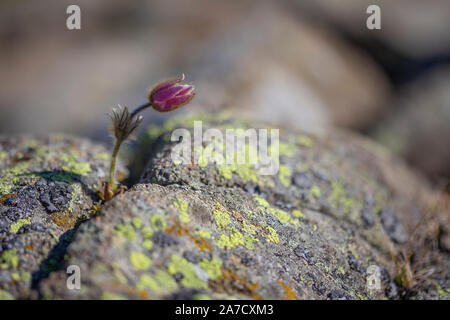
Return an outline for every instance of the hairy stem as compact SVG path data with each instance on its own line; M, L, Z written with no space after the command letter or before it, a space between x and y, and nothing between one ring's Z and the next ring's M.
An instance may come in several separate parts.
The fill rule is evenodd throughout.
M110 169L109 183L113 191L115 191L116 187L115 182L115 169L116 161L119 149L122 142L122 140L120 139L116 139L113 151L111 160Z
M117 134L111 160L109 176L109 185L111 188L113 192L115 192L117 188L116 184L115 183L115 168L119 150L122 143L127 138L121 139L117 138ZM142 105L137 108L129 115L129 119L133 119L140 112L150 106L150 102L149 102ZM131 129L131 132L132 131L138 127L140 121L136 121L136 128Z
M135 109L130 115L130 118L133 118L139 113L143 110L149 107L150 106L150 102L148 102L144 104Z

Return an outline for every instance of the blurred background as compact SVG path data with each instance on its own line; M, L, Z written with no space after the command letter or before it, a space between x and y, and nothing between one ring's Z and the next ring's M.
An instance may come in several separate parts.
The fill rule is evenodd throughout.
M184 73L197 89L198 95L189 108L207 112L211 110L226 109L278 124L296 126L306 130L319 131L334 126L344 127L375 139L424 173L436 184L450 178L450 1L446 0L281 0L275 1L223 0L158 0L154 1L90 0L1 0L0 8L0 133L32 133L65 132L84 136L109 143L107 113L111 107L121 104L133 108L145 102L147 89L156 81ZM81 7L81 30L71 31L66 28L66 9L72 3ZM381 30L366 29L367 8L372 3L381 7ZM170 114L144 113L146 123L158 123L184 110Z

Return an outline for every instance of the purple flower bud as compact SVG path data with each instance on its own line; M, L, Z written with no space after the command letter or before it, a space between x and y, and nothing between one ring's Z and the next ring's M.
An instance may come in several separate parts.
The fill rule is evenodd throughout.
M181 77L164 81L156 85L150 92L149 96L149 100L151 105L156 111L163 112L167 112L172 111L183 105L187 104L192 100L195 95L194 89L193 85L181 83L184 79L184 73Z

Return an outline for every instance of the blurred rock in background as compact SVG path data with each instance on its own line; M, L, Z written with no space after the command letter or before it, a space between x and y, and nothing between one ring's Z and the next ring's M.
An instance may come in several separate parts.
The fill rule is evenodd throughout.
M369 57L356 48L344 42L338 34L290 14L286 9L272 3L271 5L263 2L243 17L239 17L224 33L201 48L201 55L191 55L197 60L194 64L192 72L209 72L198 79L208 83L210 90L218 91L226 89L225 100L221 104L238 112L244 112L258 119L284 124L296 125L304 129L317 130L332 125L344 126L355 129L362 129L373 124L386 111L389 88L386 77ZM219 101L207 101L206 106L214 105ZM201 96L211 100L211 95L206 93Z
M3 77L0 101L2 111L8 115L1 120L2 132L16 132L65 131L82 134L90 133L100 139L107 123L103 114L117 103L136 105L144 101L147 87L161 78L185 72L198 89L197 105L202 108L232 108L252 113L260 118L315 128L335 124L359 129L374 121L386 105L387 87L386 80L373 62L366 56L340 39L338 35L291 15L284 6L273 2L230 1L224 2L203 1L186 1L176 6L165 1L154 1L145 5L125 4L115 1L79 2L82 12L82 31L68 31L65 27L65 2L54 5L5 3L2 32L3 56L0 60ZM149 113L146 118L157 117Z
M396 154L406 158L410 163L419 168L435 179L444 176L450 176L450 71L450 67L433 71L407 86L399 94L395 102L395 107L392 111L375 131L375 138Z
M341 0L337 1L329 0L290 0L291 8L296 8L302 13L316 18L330 25L334 25L356 37L377 40L411 58L425 58L433 55L448 54L450 50L450 37L446 36L450 26L450 2L446 0L431 0L427 1L415 0L398 0L394 1L388 0ZM366 10L369 5L378 5L381 10L382 27L380 31L374 32L365 27L367 17Z
M66 7L74 2L67 0L56 1L23 2L3 0L0 6L0 133L44 133L56 131L81 135L108 142L108 121L105 115L111 107L121 104L132 108L146 101L146 90L155 82L184 72L197 88L198 95L189 108L204 111L227 109L274 123L298 126L314 132L332 126L345 127L365 133L384 132L383 143L390 147L406 137L396 131L406 132L422 121L434 121L430 114L413 106L416 97L434 97L433 90L439 91L443 111L450 104L444 97L446 76L429 78L426 74L432 69L438 70L450 60L450 2L443 0L424 1L400 0L394 1L344 0L340 1L310 0L261 1L241 0L214 1L206 0L127 2L118 0L76 1L81 9L82 31L69 31L66 27ZM448 135L443 125L424 125L420 135L422 143L432 155L419 159L423 149L415 149L419 144L404 146L400 154L431 175L449 174L448 153L436 146L436 136ZM382 11L382 30L371 31L366 28L368 4L379 4ZM144 114L146 124L160 122L170 116L149 111ZM412 90L402 89L411 82L417 83Z

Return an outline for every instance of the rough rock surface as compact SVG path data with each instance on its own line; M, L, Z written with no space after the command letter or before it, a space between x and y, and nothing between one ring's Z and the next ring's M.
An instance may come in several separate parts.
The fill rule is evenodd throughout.
M171 157L171 152L182 142L169 142L169 134L174 128L191 127L196 119L203 120L203 128L263 128L215 114L172 120L161 127L151 129L143 141L141 150L153 150L150 162L143 172L140 183L105 205L95 218L82 225L67 251L67 265L79 265L81 273L81 290L66 289L67 274L63 271L55 272L39 284L42 298L115 299L179 298L184 299L224 298L285 299L371 299L425 298L440 299L448 297L449 279L449 259L444 250L433 248L420 256L427 243L436 241L435 231L447 215L435 207L426 220L420 220L431 207L432 194L426 183L371 142L344 132L336 132L315 136L291 130L281 130L279 169L278 175L261 176L254 165L219 165L220 152L211 152L211 145L202 145L193 150L199 160L192 164L184 164ZM414 245L416 261L399 259L410 245ZM366 283L378 272L379 289L370 289ZM411 232L420 221L424 228L412 236ZM252 148L245 144L236 154ZM145 151L138 156L145 157Z
M53 135L39 138L28 136L0 136L0 298L31 298L37 296L31 289L59 265L63 257L65 248L70 241L79 222L88 219L96 197L95 186L99 179L104 179L108 166L108 157L104 148L84 140L62 135Z

